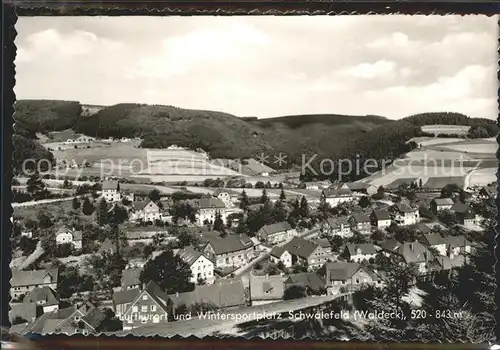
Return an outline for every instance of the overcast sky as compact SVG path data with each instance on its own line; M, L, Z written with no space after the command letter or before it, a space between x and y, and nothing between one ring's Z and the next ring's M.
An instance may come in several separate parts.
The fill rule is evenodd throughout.
M83 103L108 105L124 102L135 102L173 105L184 108L218 110L241 116L273 117L294 114L329 113L364 115L375 114L397 119L416 113L430 111L456 111L475 117L497 118L497 77L498 17L472 16L342 16L287 17L20 17L17 23L16 94L18 99L54 99L77 100Z

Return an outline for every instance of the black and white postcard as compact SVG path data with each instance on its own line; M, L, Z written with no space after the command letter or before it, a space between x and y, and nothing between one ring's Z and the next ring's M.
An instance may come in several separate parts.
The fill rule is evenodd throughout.
M498 16L346 15L338 16L120 16L19 17L15 25L16 35L14 127L12 138L12 204L10 318L12 333L208 337L259 337L267 339L291 339L489 343L495 336L494 228L496 224L497 166Z

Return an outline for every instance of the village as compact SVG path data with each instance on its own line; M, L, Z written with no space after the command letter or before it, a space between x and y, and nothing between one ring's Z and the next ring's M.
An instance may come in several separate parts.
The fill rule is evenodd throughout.
M415 266L417 274L413 283L448 277L465 264L489 222L495 218L496 183L464 189L452 183L434 189L424 188L421 181L399 182L397 186L373 188L366 184L319 181L302 183L264 182L252 189L227 187L228 182L218 179L207 193L189 191L182 187L168 195L154 187L139 191L126 189L126 182L110 179L90 185L67 185L75 191L74 196L51 203L23 207L21 213L13 218L13 260L10 319L16 332L46 334L56 332L90 334L130 330L181 322L189 315L215 311L232 312L259 306L261 311L289 300L311 300L347 298L369 286L383 288L389 271L398 266ZM27 188L32 191L48 191L42 178L33 173ZM261 174L272 180L273 174Z

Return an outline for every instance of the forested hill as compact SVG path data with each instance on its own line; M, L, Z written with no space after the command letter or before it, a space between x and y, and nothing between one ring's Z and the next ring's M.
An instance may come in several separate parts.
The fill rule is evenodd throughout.
M289 158L297 158L303 153L319 153L324 154L326 149L343 147L349 139L356 137L380 125L393 122L381 117L374 117L335 115L315 115L291 116L267 119L241 118L222 112L183 109L170 106L127 104L121 104L105 108L92 116L79 118L75 126L75 131L93 136L104 137L112 136L143 137L142 147L155 148L167 147L173 144L181 146L202 148L207 151L215 158L240 158L251 157L262 152L273 153L284 152Z
M62 130L72 128L79 118L82 111L82 107L80 103L75 101L43 100L18 100L15 104L15 110L14 119L19 128L23 130L27 136L34 138L36 132L42 133Z

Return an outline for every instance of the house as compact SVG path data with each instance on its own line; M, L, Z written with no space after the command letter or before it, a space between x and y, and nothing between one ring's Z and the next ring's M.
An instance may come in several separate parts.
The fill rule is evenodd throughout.
M285 247L281 246L276 246L271 250L270 255L270 261L276 264L280 262L287 268L290 268L292 265L292 255L287 251Z
M123 330L128 330L142 326L154 324L165 323L170 320L169 313L171 316L173 309L173 302L164 290L151 280L141 290L135 289L137 291L134 298L130 304L126 303L127 307L120 317L123 323Z
M321 229L322 233L328 236L339 236L343 238L352 237L353 235L349 221L349 216L344 216L340 217L333 218L331 217L322 222Z
M420 274L426 274L428 271L428 263L434 259L433 254L423 245L417 241L400 243L394 240L392 240L381 246L386 253L399 255L404 263L408 264L412 263L416 265Z
M221 279L210 285L197 285L194 291L169 295L173 303L174 313L177 314L185 312L195 305L204 304L209 304L214 308L220 310L225 310L243 307L247 305L245 294L245 289L241 280L239 279Z
M84 135L80 135L79 137L74 140L77 143L87 143L94 142L96 138Z
M437 256L434 261L432 261L430 269L435 273L440 272L451 273L458 268L463 266L465 263L465 255L457 255L452 259L447 256Z
M284 278L280 275L268 276L270 275L260 276L255 276L250 273L249 279L249 283L251 306L262 305L282 301L284 294Z
M141 286L140 277L140 273L141 275L142 268L127 268L122 271L121 284L121 288L122 290L126 290L138 288Z
M214 267L219 268L238 268L248 263L253 258L255 253L251 239L246 234L236 235L228 235L224 237L220 237L208 239L208 242L203 249L203 253L214 263Z
M67 229L69 228L63 226L58 229L56 233L56 243L57 245L66 244L68 243L73 245L74 248L79 250L82 249L82 233L83 232L72 229Z
M368 183L360 182L353 182L351 183L347 183L347 187L353 192L357 192L359 193L371 195L376 193L378 189L374 186Z
M329 256L326 253L320 245L304 239L299 237L295 237L287 243L282 246L283 250L288 252L291 256L291 264L294 265L298 263L307 263L307 265L310 269L314 269L322 266Z
M394 213L394 222L399 225L403 226L407 226L416 224L420 221L420 217L418 208L413 207L403 202L395 204L392 208Z
M459 223L467 228L473 228L477 224L476 217L476 216L472 210L469 205L459 202L453 204L453 205L450 209L451 212L454 212Z
M291 227L288 222L284 221L285 222L281 222L268 225L264 225L257 233L256 236L262 241L268 244L273 245L283 242L287 241L296 236L297 236L297 231Z
M358 231L359 233L364 234L370 234L371 230L371 220L369 215L363 214L354 214L349 218L349 222L351 226L352 230Z
M312 190L319 190L320 186L318 183L319 182L305 182L303 186L305 189Z
M433 198L430 204L431 211L436 214L440 211L445 210L450 210L452 207L454 203L452 199L450 198Z
M234 206L235 202L239 201L238 200L239 194L235 195L230 195L232 194L228 191L223 189L216 189L213 194L214 197L221 200L227 208Z
M49 287L45 286L36 288L31 291L25 296L23 300L23 304L28 304L35 303L41 307L44 313L56 311L59 309L59 302L60 298L58 293Z
M219 212L224 223L226 222L227 216L225 210L226 206L222 200L217 198L202 198L194 201L194 207L198 208L198 213L196 214L198 226L202 226L207 223L213 223L215 219L217 211Z
M121 199L119 182L117 181L104 181L102 184L102 194L104 199L108 202L119 202Z
M134 211L131 217L134 220L141 220L144 222L151 222L153 223L157 220L166 221L169 216L168 212L166 212L166 208L164 207L163 203L159 202L158 203L151 200L146 200L144 201L137 201L133 203Z
M367 243L359 244L349 243L344 246L341 256L345 258L347 261L360 262L366 260L374 259L377 253L377 249L373 243Z
M18 270L12 270L11 288L10 292L12 299L17 299L21 296L39 287L48 287L54 290L58 289L57 288L58 276L58 268L53 268L55 269L41 270L26 271Z
M446 240L439 233L435 232L429 232L431 233L426 233L422 235L421 241L425 246L433 248L437 250L441 256L446 256L447 254L447 247Z
M21 235L22 236L32 239L30 238L33 238L33 231L22 230Z
M325 238L320 238L322 239L316 239L312 241L317 244L324 250L325 254L330 255L332 254L332 246L329 240Z
M387 210L373 210L370 216L371 224L376 227L380 229L382 229L386 228L390 226L392 221L390 214Z
M353 201L355 197L351 191L346 184L342 183L338 184L334 184L330 187L322 190L321 196L321 200L325 201L332 207L336 207L341 203Z
M74 305L70 307L43 314L34 321L28 324L22 333L37 333L43 335L53 333L64 333L68 335L77 334L75 333L86 335L92 334L95 335L101 332L106 316L99 308L89 302L82 305Z
M178 251L177 255L184 261L188 264L192 272L191 283L198 283L199 280L202 280L209 284L213 283L215 281L214 268L214 263L204 255L196 250L192 247L186 247Z
M371 270L367 267L358 263L352 262L328 262L319 269L318 273L325 281L325 285L328 294L335 294L344 293L358 288L364 285L371 284L376 284L381 282L379 277Z
M460 235L458 236L448 236L443 240L445 241L447 254L446 255L452 259L457 256L466 253L471 253L471 243L467 240L465 236Z
M303 273L290 274L285 281L285 290L293 286L299 286L303 287L310 292L317 295L322 294L325 288L325 282L323 278L316 272L301 272Z

